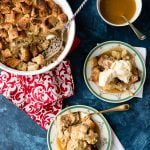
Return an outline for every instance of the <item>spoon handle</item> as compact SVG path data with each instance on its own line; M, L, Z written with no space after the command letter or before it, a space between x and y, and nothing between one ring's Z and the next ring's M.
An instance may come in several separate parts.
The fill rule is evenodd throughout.
M64 30L68 28L70 24L75 18L77 15L82 9L88 1L89 0L84 0L79 7L75 12L73 15L71 19L69 19L66 25Z
M120 111L124 111L129 110L130 106L127 104L122 104L124 105L117 106L110 109L99 111L100 113L113 112Z
M138 38L138 39L143 40L147 39L146 38L146 35L145 35L136 28L124 15L123 17L126 22L128 22L129 25Z
M129 104L122 104L124 105L117 106L110 109L104 110L97 112L92 113L89 115L92 115L102 113L113 112L120 111L124 111L129 110L130 107Z
M76 11L73 16L70 20L72 21L82 9L84 7L88 0L84 0L80 6Z
M140 40L145 40L146 38L146 36L137 29L133 24L129 23L130 26L136 35Z

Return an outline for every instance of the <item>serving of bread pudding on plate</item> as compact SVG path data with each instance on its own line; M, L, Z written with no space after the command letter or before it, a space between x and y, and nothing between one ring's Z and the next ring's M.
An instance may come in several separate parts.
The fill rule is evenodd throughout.
M96 84L104 91L111 93L118 93L126 91L129 91L131 85L139 81L140 79L140 74L135 62L135 57L125 49L124 49L120 47L116 47L112 48L108 51L103 53L99 56L94 57L92 60L92 67L91 80Z
M96 144L98 141L99 134L99 130L98 130L95 122L91 119L90 115L85 115L81 113L83 112L69 112L69 113L57 117L57 126L58 132L56 140L58 150L92 150L97 149Z

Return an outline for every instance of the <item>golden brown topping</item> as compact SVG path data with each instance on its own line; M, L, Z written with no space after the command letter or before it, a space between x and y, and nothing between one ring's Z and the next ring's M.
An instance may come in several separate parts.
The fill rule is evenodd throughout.
M4 22L4 17L0 12L0 24Z
M22 10L20 6L21 5L17 3L13 9L12 10L20 14L22 14Z
M89 128L94 129L96 126L94 122L89 118L91 117L87 117L84 121L84 125L85 124L89 126Z
M22 10L23 14L29 14L31 11L31 6L30 6L26 3L25 2L21 2L20 5L20 6Z
M46 40L42 43L41 47L44 49L42 50L46 50L49 46L50 42L47 40Z
M12 27L12 24L10 23L5 22L5 23L0 24L0 29L4 29L7 30Z
M98 82L99 78L100 71L98 67L94 67L92 71L91 78L92 81L97 82Z
M63 13L59 15L58 18L64 23L66 23L68 20L68 18L66 14Z
M61 8L52 0L0 0L0 52L0 61L7 65L6 58L13 58L8 60L8 65L19 70L35 70L35 68L39 69L43 67L43 66L56 60L60 54L64 49L64 45L66 42L65 40L59 53L54 53L52 58L48 61L44 59L43 55L40 54L44 51L48 49L49 45L51 45L51 42L48 42L52 39L47 40L47 37L50 33L60 37L60 30L62 29L67 18L63 13ZM11 64L13 60L19 62L18 66ZM30 62L28 68L27 62L32 61L32 60L37 63Z
M17 67L18 70L22 71L26 71L27 69L27 64L23 62L20 62L18 66Z
M28 62L28 71L32 71L37 70L39 69L39 65L35 63L31 62Z
M98 66L98 57L95 57L91 59L92 67L94 67Z
M3 3L11 3L13 1L11 0L2 0Z
M44 9L40 10L39 11L39 16L42 17L46 17L47 15L47 11Z
M21 51L21 53L20 57L22 61L28 62L30 59L30 53L29 48L25 47L22 47L20 51Z
M33 0L20 0L21 2L25 2L26 4L31 5L33 4Z
M4 49L6 50L2 50L1 53L4 58L12 57L11 51L8 49Z
M36 7L40 8L38 9L46 10L47 9L47 5L45 1L43 0L35 0L35 3Z
M33 35L38 35L40 31L40 27L37 23L37 25L32 25L34 24L31 25L29 30L31 31Z
M4 49L3 48L3 45L1 41L0 43L0 50Z
M11 9L9 5L8 4L7 2L6 4L0 5L0 11L2 14L6 14L11 12Z
M40 65L44 65L45 64L45 60L43 55L41 54L37 55L39 56L33 58L32 61L35 62Z
M43 35L44 34L47 34L49 30L48 26L44 23L43 22L40 26L42 30Z
M27 36L25 31L23 30L21 31L19 31L19 35L18 39L21 40L25 39Z
M11 23L15 23L15 16L16 18L15 14L16 15L15 11L12 10L10 14L6 14L5 17L5 21Z
M113 58L112 60L109 56L108 58L106 54L105 56L101 56L98 61L98 64L102 67L106 69L109 69L113 62Z
M8 30L9 40L11 41L16 38L18 37L18 32L17 28L13 28Z
M32 45L30 49L32 56L35 57L37 56L39 52L36 45Z
M5 38L8 36L7 31L3 29L1 29L0 32L0 37Z
M21 29L27 30L29 28L30 20L29 15L23 15L25 16L21 18L18 22L18 27Z
M20 61L19 59L13 58L8 58L6 61L6 63L9 67L14 68L15 68L19 65Z
M51 16L47 18L46 23L49 28L55 27L59 21L57 17Z
M37 8L33 7L31 13L31 17L35 17L39 15L39 10Z
M53 0L47 0L47 2L49 6L52 10L52 15L56 16L56 17L60 14L61 14L62 11L60 7L59 8L59 4L58 6Z

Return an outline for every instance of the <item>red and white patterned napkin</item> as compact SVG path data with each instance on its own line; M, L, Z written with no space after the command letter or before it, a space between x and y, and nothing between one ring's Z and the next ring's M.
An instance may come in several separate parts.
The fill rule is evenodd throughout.
M16 106L20 108L25 112L35 121L42 127L46 129L47 129L51 121L57 113L62 107L62 100L73 95L74 88L73 79L71 73L70 65L69 61L63 61L63 62L59 64L56 68L44 74L29 76L24 76L16 75L9 73L5 71L1 71L0 80L0 94L2 94L8 99L13 102Z
M27 114L44 129L48 129L49 126L51 121L55 116L62 108L62 100L73 95L74 89L74 85L69 61L62 61L59 65L52 70L46 73L38 75L29 76L25 76L15 75L2 70L0 74L0 94L2 94L14 104L21 109ZM75 41L73 45L72 50L74 50L80 42L79 38L76 37Z

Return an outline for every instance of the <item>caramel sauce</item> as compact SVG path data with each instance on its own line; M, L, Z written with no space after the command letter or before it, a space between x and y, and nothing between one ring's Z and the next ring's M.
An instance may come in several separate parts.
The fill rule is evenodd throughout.
M66 148L64 148L63 149L62 144L59 138L57 136L56 139L57 150L66 150Z
M129 20L131 20L134 15L136 11L136 3L135 1L137 0L101 0L100 4L100 8L102 16L108 21L114 24L122 24L126 22L121 16L123 16L123 15Z

